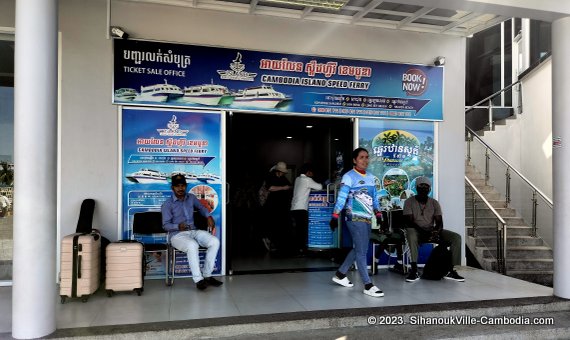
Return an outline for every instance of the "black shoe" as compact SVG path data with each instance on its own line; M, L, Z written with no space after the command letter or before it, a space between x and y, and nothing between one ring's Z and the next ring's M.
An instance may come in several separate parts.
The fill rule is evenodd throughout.
M407 277L405 281L408 282L414 282L420 279L420 278L417 272L412 270Z
M208 277L203 280L204 282L205 280L207 284L211 286L218 287L222 285L224 283L218 280L213 277Z
M459 282L463 282L466 280L458 274L455 270L451 270L445 277L444 275L444 279L454 280L455 281Z
M389 268L389 271L403 275L405 274L403 265L398 263L393 266L394 267Z
M205 290L208 286L208 284L206 280L204 279L196 283L197 290L198 289L202 291Z

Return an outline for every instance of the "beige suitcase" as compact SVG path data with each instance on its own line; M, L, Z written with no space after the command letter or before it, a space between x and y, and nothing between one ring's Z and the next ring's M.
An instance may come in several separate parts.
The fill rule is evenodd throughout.
M61 245L60 268L60 291L61 303L64 304L67 297L81 297L83 302L87 301L89 296L98 289L100 280L101 236L96 232L90 233L77 233L68 235L63 238Z
M109 297L111 297L115 291L134 291L140 296L144 289L143 287L144 283L143 279L144 275L144 249L143 244L135 241L122 241L120 242L114 242L109 244L106 249L106 269L105 288Z

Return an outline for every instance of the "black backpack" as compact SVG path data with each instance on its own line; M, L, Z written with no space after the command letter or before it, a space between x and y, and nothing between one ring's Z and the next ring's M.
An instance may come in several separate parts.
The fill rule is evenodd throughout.
M448 249L446 244L438 244L432 251L424 267L423 272L421 278L429 280L439 280L441 279L452 270L453 266L451 253Z

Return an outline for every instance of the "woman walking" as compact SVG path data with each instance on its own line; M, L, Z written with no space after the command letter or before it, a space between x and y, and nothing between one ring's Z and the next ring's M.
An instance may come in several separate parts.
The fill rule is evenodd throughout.
M376 191L376 185L377 178L373 175L366 172L369 162L369 155L367 150L363 148L356 148L351 155L355 167L342 177L340 190L337 199L330 224L331 229L338 227L338 218L342 209L346 209L346 220L347 226L353 240L353 248L337 271L332 279L336 283L345 287L353 287L354 285L348 278L346 274L355 260L364 286L363 293L373 297L383 297L384 293L373 284L368 274L367 263L367 253L371 228L371 222L372 218L382 219Z

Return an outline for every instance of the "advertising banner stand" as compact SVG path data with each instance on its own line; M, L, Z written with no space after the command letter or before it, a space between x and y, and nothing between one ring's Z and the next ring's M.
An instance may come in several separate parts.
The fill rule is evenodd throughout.
M121 235L122 239L131 239L134 213L152 210L160 211L163 203L172 197L170 178L175 174L183 174L186 178L188 192L194 195L208 210L216 222L217 236L222 242L215 266L214 274L221 274L224 245L223 213L225 196L222 175L221 150L221 131L222 119L220 112L191 111L184 110L129 107L122 109L122 170L121 174L122 194L122 212ZM147 275L151 277L164 277L167 261L165 254L158 253L147 259ZM185 253L178 251L175 266L176 276L191 276ZM165 242L165 234L156 234L145 237L144 243ZM204 254L200 254L200 263L203 267Z

